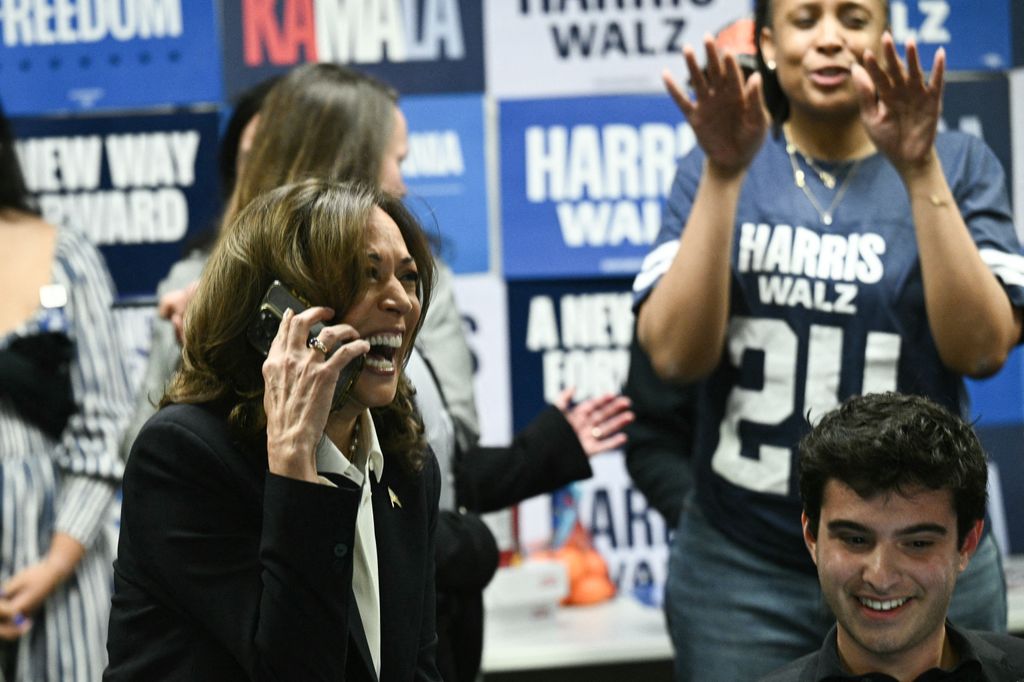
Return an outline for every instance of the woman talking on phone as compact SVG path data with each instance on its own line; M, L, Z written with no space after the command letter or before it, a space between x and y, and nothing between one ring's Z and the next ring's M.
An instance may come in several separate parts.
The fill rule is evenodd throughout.
M437 680L433 546L440 483L438 465L426 446L403 368L429 297L434 268L428 244L414 218L396 200L356 186L311 180L277 188L253 200L227 225L206 267L188 311L182 364L156 414L141 430L126 468L122 520L108 648L111 660L106 679L273 680ZM300 312L285 309L265 359L251 339L265 293L275 279L313 306ZM348 393L335 390L345 368L362 357L364 366Z
M938 133L945 55L940 49L926 77L912 40L902 61L889 34L887 0L757 0L756 13L759 71L744 83L734 55L721 55L708 39L706 75L690 47L684 51L695 91L691 99L668 77L668 88L694 131L699 146L679 165L659 238L636 281L639 339L661 376L698 384L694 498L682 518L671 548L666 607L676 653L677 679L748 680L818 647L832 621L822 605L814 568L803 544L796 480L799 463L795 447L808 424L850 395L891 390L924 395L962 415L966 410L962 376L985 377L997 371L1021 336L1024 270L999 162L980 140L957 133ZM976 629L1006 629L1006 607L997 548L988 536L959 580L949 616L953 622Z

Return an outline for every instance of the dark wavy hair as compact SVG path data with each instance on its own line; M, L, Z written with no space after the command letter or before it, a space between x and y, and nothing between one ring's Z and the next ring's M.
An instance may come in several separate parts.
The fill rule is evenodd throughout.
M369 285L366 229L377 206L395 221L421 276L417 291L422 313L407 342L411 349L428 308L435 269L429 245L415 217L398 200L363 185L311 179L277 188L252 200L224 230L206 266L186 315L181 371L176 374L160 404L215 402L226 406L233 431L251 446L265 441L266 419L263 404L264 383L262 372L263 356L247 342L246 331L271 281L279 279L307 301L335 309L334 323L341 320ZM395 399L388 405L371 411L383 451L400 459L408 472L421 469L425 450L423 427L413 402L414 388L402 375Z
M773 120L773 126L777 129L788 119L790 111L789 101L781 86L774 70L768 70L762 49L762 34L763 30L772 26L774 0L755 0L755 37L757 68L762 77L764 98L766 106ZM879 0L885 8L887 25L890 20L890 11L889 0Z
M987 467L985 454L973 429L959 417L924 397L888 392L851 398L823 417L800 442L799 488L811 532L817 538L824 488L829 480L838 480L866 499L889 493L903 494L919 487L931 490L951 490L956 517L959 547L974 523L985 517L987 497Z
M0 103L0 210L13 210L38 215L38 210L32 196L29 192L21 169L14 145L14 139L9 122Z

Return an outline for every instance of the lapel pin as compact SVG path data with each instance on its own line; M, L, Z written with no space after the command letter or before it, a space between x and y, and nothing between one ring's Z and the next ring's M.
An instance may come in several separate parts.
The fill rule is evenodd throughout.
M387 489L389 494L390 500L393 508L396 507L401 508L402 506L400 501L398 497L392 489L389 486Z

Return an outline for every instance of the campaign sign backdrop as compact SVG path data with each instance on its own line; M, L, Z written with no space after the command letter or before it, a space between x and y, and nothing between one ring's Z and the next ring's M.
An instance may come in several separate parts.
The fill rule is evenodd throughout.
M577 402L609 392L619 392L627 374L633 325L631 281L621 279L581 282L513 282L509 284L509 324L514 426L520 430L567 387L574 386ZM633 487L623 465L621 452L599 455L591 460L595 477L575 487L579 517L609 565L610 573L621 589L629 591L635 584L664 583L667 532L664 522ZM551 515L521 514L521 537L528 546L535 539L551 538ZM541 510L550 509L550 503L537 505Z
M454 282L454 296L463 321L467 342L473 357L475 395L480 428L480 443L485 446L500 446L510 444L512 436L508 341L509 332L506 308L506 284L494 274L455 275Z
M484 84L481 4L476 0L221 0L225 83L230 99L265 78L287 71L290 67L307 62L332 62L344 64L369 72L406 93L483 91Z
M0 4L0 78L4 107L10 115L32 115L46 112L145 107L158 105L221 101L222 83L214 3L190 0L9 0Z
M456 275L454 279L454 296L461 315L467 340L473 359L475 393L481 445L503 447L512 441L508 346L508 320L506 310L506 290L504 281L493 273ZM512 551L516 545L512 508L483 515L483 519L491 530L500 551Z
M1013 26L1011 4L1020 0L890 0L891 26L894 38L901 45L913 37L921 49L922 62L929 70L938 47L945 47L947 55L947 68L953 70L974 71L1007 69L1014 63L1011 36Z
M729 23L748 14L752 4L742 0L665 0L658 2L568 2L557 0L486 0L487 78L489 92L500 98L617 93L661 92L660 73L665 67L681 73L686 70L680 54L684 43L699 44L704 33L713 34Z
M575 387L575 400L580 401L609 392L619 392L626 379L633 326L631 279L614 280L509 282L509 333L514 429L521 429L570 385Z
M417 96L403 97L400 103L408 122L409 138L408 154L402 166L402 173L409 191L405 202L417 215L427 231L441 236L441 256L456 273L485 272L489 270L488 249L488 197L485 166L483 100L482 95Z
M506 278L618 277L635 275L658 232L663 205L678 161L695 143L692 131L668 95L652 95L505 101L500 106L503 265Z
M216 176L217 112L63 118L13 118L19 156L28 187L37 197L45 220L58 225L70 225L83 231L102 250L121 297L151 295L172 264L181 256L185 239L211 226L218 210L219 192Z
M1006 174L1008 192L1012 192L1014 185L1014 149L1010 126L1010 105L1009 82L1006 74L981 74L966 80L953 80L945 83L940 129L957 130L980 137L992 149Z

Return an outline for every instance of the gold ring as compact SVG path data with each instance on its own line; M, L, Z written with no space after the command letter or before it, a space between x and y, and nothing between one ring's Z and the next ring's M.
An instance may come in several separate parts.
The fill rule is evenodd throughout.
M603 437L603 432L600 427L595 426L591 430L591 435L597 440L601 440Z
M313 348L321 352L325 357L328 356L329 352L327 348L323 342L317 337L313 337L308 340L307 345L308 347Z

